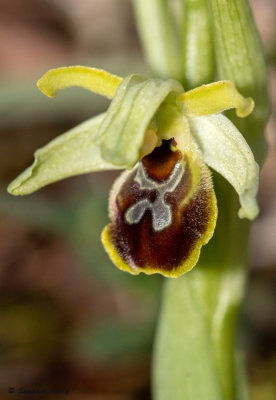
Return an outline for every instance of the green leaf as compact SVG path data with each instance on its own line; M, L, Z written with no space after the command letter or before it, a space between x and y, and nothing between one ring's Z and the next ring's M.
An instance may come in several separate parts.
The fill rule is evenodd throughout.
M161 104L171 92L175 92L179 93L184 92L181 84L173 80L147 79L137 75L129 75L122 83L119 87L113 100L99 129L98 142L101 148L102 156L104 159L121 167L125 167L130 168L134 166L141 156L141 150L146 130L157 110Z
M15 195L23 195L31 193L50 183L63 179L70 176L97 171L115 169L119 168L103 160L100 154L99 147L95 141L97 130L104 117L104 113L88 120L53 140L45 146L35 152L35 162L15 179L8 187L8 193Z
M258 206L256 200L256 196L258 188L258 180L259 168L254 159L253 153L242 135L229 119L219 113L218 115L196 117L190 118L190 123L191 131L199 146L203 155L204 161L231 183L239 195L241 207L239 211L239 217L242 218L254 219L258 213Z

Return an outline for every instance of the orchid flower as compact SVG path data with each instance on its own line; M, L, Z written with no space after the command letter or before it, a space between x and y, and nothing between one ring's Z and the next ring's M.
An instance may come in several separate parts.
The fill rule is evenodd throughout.
M97 171L117 169L126 169L115 182L111 191L109 203L110 223L103 229L102 242L112 261L119 268L133 274L146 273L160 273L168 277L177 277L193 268L198 260L201 248L213 235L217 217L216 199L209 166L226 178L239 195L240 204L239 217L254 219L258 213L256 194L258 187L258 167L251 151L242 135L228 118L221 112L235 107L238 117L245 117L253 111L254 103L251 98L244 98L230 81L221 81L202 86L186 92L180 83L174 80L148 79L139 75L130 75L123 79L106 71L80 66L73 66L49 70L38 82L39 89L49 97L54 97L59 90L72 86L79 86L112 99L107 112L90 119L55 139L35 153L35 162L14 180L8 187L9 194L18 195L29 194L48 184L70 176Z

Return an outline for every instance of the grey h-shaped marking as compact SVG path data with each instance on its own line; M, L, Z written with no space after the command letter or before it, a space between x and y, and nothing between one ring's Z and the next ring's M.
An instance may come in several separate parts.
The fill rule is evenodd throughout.
M129 224L138 224L147 210L151 210L152 216L152 226L155 231L160 231L171 225L172 221L172 214L171 205L166 204L164 197L167 192L173 192L178 185L182 177L183 171L183 165L179 162L176 163L172 172L165 182L160 183L150 178L147 174L142 163L140 161L134 181L138 183L141 190L154 190L157 192L157 196L153 203L147 199L143 199L132 205L125 213L125 221Z

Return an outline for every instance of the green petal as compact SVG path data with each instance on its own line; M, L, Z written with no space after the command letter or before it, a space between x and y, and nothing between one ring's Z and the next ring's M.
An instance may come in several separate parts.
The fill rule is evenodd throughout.
M123 79L100 69L80 66L70 66L50 70L40 78L37 84L38 88L46 95L49 97L55 97L58 91L73 86L79 86L112 99L119 85Z
M159 79L151 79L147 80L143 77L136 75L129 75L122 83L119 87L113 100L99 129L99 142L101 149L103 158L119 166L130 168L134 166L141 156L141 148L143 143L146 130L160 105L171 92L179 93L183 91L182 85L173 80L164 81Z
M246 117L251 113L254 107L254 101L250 98L245 98L240 94L231 81L219 81L207 85L203 85L180 95L177 99L177 103L184 113L189 116L199 116L219 113L225 110L235 108L236 110L236 114L240 117Z
M239 217L242 218L254 219L258 213L258 206L256 200L256 196L258 188L258 182L259 168L254 159L253 153L242 135L232 123L229 119L219 114L206 117L195 117L189 119L190 123L191 131L202 152L204 161L212 168L225 177L233 186L239 195L241 207L239 211Z
M90 119L53 140L45 146L35 152L35 159L34 163L15 179L8 187L8 193L15 195L23 195L31 193L50 183L63 179L70 176L96 171L99 171L118 168L116 166L103 160L98 147L95 143L95 138L98 128L104 117L104 113L100 115Z

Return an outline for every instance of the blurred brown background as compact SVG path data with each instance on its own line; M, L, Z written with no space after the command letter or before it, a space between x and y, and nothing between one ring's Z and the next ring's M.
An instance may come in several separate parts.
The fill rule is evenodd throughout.
M0 0L0 186L0 399L27 398L85 400L150 399L150 365L151 349L159 302L162 279L158 276L146 277L133 277L119 271L111 264L100 243L100 231L107 221L107 201L109 189L117 173L92 174L68 179L52 185L27 198L14 198L6 194L6 185L32 162L34 150L81 121L104 110L108 103L100 97L76 88L66 90L54 100L47 99L36 88L35 82L47 69L63 65L80 64L100 67L124 76L131 72L147 72L135 27L130 0ZM276 115L273 111L266 132L269 152L262 168L259 198L261 210L260 217L253 224L250 255L250 278L241 320L240 346L247 352L247 363L253 400L271 400L276 399ZM275 111L276 95L276 0L252 0L251 4L262 39L269 68L271 94ZM8 388L34 390L24 394L8 393Z

